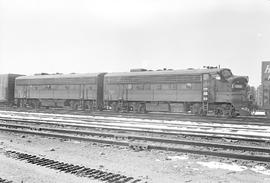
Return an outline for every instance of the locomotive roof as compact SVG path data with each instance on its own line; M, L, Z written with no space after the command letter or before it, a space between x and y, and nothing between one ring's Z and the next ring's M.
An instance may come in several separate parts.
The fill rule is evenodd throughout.
M171 70L153 71L149 71L131 72L120 72L108 73L104 76L106 77L115 76L141 76L146 75L144 76L151 75L187 75L199 75L205 73L217 73L223 70L229 70L226 68L216 68L214 69L194 69L176 70Z
M197 75L205 73L216 73L226 68L216 68L214 69L195 69L175 70L169 70L155 71L151 71L131 72L116 72L108 73L104 76L127 76L146 75L165 75L170 74L174 75L175 74L179 75L183 74L184 75L188 74L193 75ZM17 77L17 80L22 80L27 79L31 80L38 79L52 79L71 78L76 78L95 77L102 73L82 73L84 74L78 73L74 73L76 74L59 74L41 75L23 76Z
M62 74L48 75L44 75L26 76L18 77L16 80L17 85L44 85L49 84L47 85L54 84L95 84L98 76L98 75L102 73L91 73L87 74Z
M28 79L26 80L43 79L59 79L66 78L64 79L73 78L79 78L92 77L96 77L101 73L85 73L83 74L58 74L44 75L40 75L24 76L18 77L17 80L23 80Z

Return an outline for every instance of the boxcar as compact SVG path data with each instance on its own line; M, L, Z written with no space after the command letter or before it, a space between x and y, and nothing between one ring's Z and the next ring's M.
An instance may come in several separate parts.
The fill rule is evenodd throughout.
M1 74L0 77L0 103L6 105L6 104L10 105L13 104L14 100L14 94L15 78L22 75L14 74Z
M88 109L101 108L103 101L103 77L104 73L96 73L92 74L66 74L48 75L26 76L19 77L16 79L15 94L16 104L19 106L31 106L36 108L41 106L50 107L70 107L73 109L79 109L77 108Z
M193 113L204 113L210 110L219 113L233 112L236 106L240 107L246 99L246 91L247 77L240 77L234 76L229 69L197 69L181 70L159 71L125 72L127 73L109 73L104 76L104 96L105 106L108 106L115 111L122 110L129 110L142 112L151 111L184 112L189 111Z

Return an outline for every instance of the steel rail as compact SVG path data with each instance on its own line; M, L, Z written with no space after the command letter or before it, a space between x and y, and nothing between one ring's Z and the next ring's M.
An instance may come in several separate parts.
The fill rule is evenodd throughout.
M255 125L261 125L270 126L270 119L258 117L253 117L227 118L222 118L211 116L206 117L200 116L196 116L188 114L184 115L174 114L170 113L149 113L145 114L123 113L116 113L108 111L109 112L104 112L80 113L83 111L76 111L76 113L81 112L77 115L82 117L82 113L86 118L85 114L89 115L90 116L100 116L115 117L119 117L147 119L168 120L178 120L180 119L184 121L191 120L198 122L207 122L227 124L243 124L248 125L246 124ZM52 115L51 113L46 113L48 114L42 113L40 113L32 111L28 114L45 115ZM54 113L53 115L57 115L61 116L66 114L56 114ZM19 112L9 111L7 112L19 113L21 112ZM68 112L75 112L73 111L65 111ZM254 120L260 120L255 122ZM251 121L246 121L248 120L253 120ZM6 112L8 111L4 111L2 112ZM175 117L171 117L174 116L175 115Z
M128 115L126 116L127 113L123 113L123 115L103 115L101 114L96 116L92 114L91 116L96 117L103 116L101 117L107 116L105 117L110 117L129 118L135 118L145 120L162 120L173 121L177 120L186 121L198 122L205 123L221 124L225 124L244 125L251 125L266 126L270 126L270 121L262 121L258 122L250 121L246 121L240 120L242 121L236 120L229 120L225 118L215 118L211 119L203 118L180 118L182 117L174 118L170 118L162 116L161 117L153 118L152 118L153 116L152 115L148 115L143 118L137 115L132 115L134 116ZM86 118L80 118L83 119L88 119ZM265 120L264 118L263 120Z
M207 155L219 157L223 157L236 159L249 160L264 162L270 162L270 156L265 156L251 155L235 153L223 152L210 151L202 150L197 150L190 148L172 147L168 146L154 145L147 145L148 149L162 150L169 151L180 152L196 154L203 155ZM113 145L126 146L130 146L130 143L126 142L122 142L114 140L102 139L86 137L68 135L53 133L36 132L30 131L21 130L4 128L0 128L0 130L5 131L19 133L36 135L48 137L62 138L69 139L85 141L89 141L94 142L108 144Z
M258 132L264 132L264 130L268 130L267 128L249 127L241 127L240 125L234 126L220 126L208 124L201 124L203 123L195 124L181 123L173 122L175 123L167 122L161 122L141 121L135 121L137 120L131 121L127 121L124 119L81 119L80 117L79 121L81 121L80 123L82 124L95 123L104 123L108 124L115 123L130 124L134 124L138 125L143 124L143 125L147 124L156 125L157 127L161 125L163 126L165 125L169 127L181 127L194 128L198 128L198 127L202 129L205 128L212 128L216 129L218 128L222 129L245 130L250 130ZM14 117L10 118L6 117L1 117L0 115L0 120L8 120L6 119L15 120L13 119L20 120L30 120L26 118L25 119L18 117ZM54 120L50 119L37 119L35 120L44 121L52 121L59 122L57 121L62 120L64 119L59 119L59 120L55 119ZM77 120L79 119L74 118L70 118L65 122L70 122L75 123L70 120ZM80 122L77 121L75 122L78 123ZM29 119L32 120L34 119Z
M190 119L202 119L202 118L206 120L213 119L213 120L220 119L227 121L234 121L253 120L258 120L259 123L262 120L270 122L270 119L269 119L264 116L265 117L257 116L239 116L235 118L227 118L229 117L211 115L207 116L200 116L192 114L182 113L176 113L156 112L150 112L145 114L143 113L123 113L125 112L119 113L118 111L118 113L110 111L95 111L90 114L93 115L100 116L98 115L107 116L120 116L120 115L129 117L128 116L132 117L134 116L143 118L147 118L148 116L160 118L168 119L168 116L171 119L187 118ZM87 113L82 113L85 114Z
M77 134L84 135L109 137L119 139L130 139L147 141L154 142L168 143L173 144L190 145L206 147L211 147L227 149L240 150L261 152L270 153L270 148L265 148L250 146L234 145L215 143L207 142L203 142L187 140L182 140L169 138L151 137L136 135L130 135L115 133L110 133L91 131L79 130L63 129L49 128L39 127L37 128L34 126L19 125L3 124L0 123L0 126L4 126L8 127L25 129L43 131L55 132L69 134ZM0 130L2 130L1 127Z
M112 125L96 124L94 125L85 123L81 124L80 122L66 122L68 121L62 122L58 121L52 122L54 120L50 120L50 122L46 122L45 120L33 120L27 119L29 120L17 119L3 119L1 120L8 121L17 122L28 123L32 123L48 125L52 125L77 127L81 128L98 129L111 130L122 131L137 132L152 133L156 134L173 135L182 135L199 136L203 137L222 138L228 138L237 140L256 141L261 142L270 141L270 137L267 137L258 135L236 134L234 132L230 133L224 132L211 132L207 131L189 130L177 129L173 129L155 128L155 129L147 127L125 126L118 125L115 127L110 126Z
M266 126L270 125L270 124L266 125L265 128L264 129L256 127L257 126L262 126L262 124L258 125L256 124L248 124L251 125L255 127L243 127L239 125L241 124L232 124L236 126L229 127L227 126L218 126L214 124L220 124L224 125L224 123L223 124L219 122L215 123L203 122L196 122L201 124L195 125L197 124L183 124L186 122L182 121L181 123L166 121L168 122L154 122L149 120L147 121L142 121L134 119L134 121L128 121L125 119L103 119L95 118L91 116L90 117L82 116L77 116L80 117L79 120L86 122L90 122L97 123L97 122L108 123L118 122L132 124L138 124L140 123L145 124L149 124L166 125L169 127L182 127L180 126L191 128L216 128L230 129L230 128L242 130L246 130L251 129L254 131L261 132L259 131L263 132L263 130L268 130L266 129L270 127L266 127ZM65 119L72 120L77 120L79 119L77 117L73 117L61 116L61 115L57 117L64 117ZM230 124L226 124L225 122L225 125L229 125ZM51 113L49 116L51 117ZM249 125L247 124L245 124L245 125ZM1 116L0 118L1 120Z

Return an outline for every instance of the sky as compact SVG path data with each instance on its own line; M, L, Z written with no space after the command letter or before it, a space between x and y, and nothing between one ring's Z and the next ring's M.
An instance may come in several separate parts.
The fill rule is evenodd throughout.
M0 73L14 73L30 75L43 72L48 73L75 73L116 72L127 72L133 68L144 68L153 70L165 68L172 69L201 68L205 66L217 66L229 68L236 75L248 76L250 85L257 86L261 83L261 61L270 61L270 0L141 0L22 0L0 0Z

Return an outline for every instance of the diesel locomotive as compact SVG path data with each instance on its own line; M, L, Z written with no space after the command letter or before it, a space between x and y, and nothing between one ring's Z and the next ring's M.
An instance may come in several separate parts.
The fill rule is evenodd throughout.
M97 110L107 110L144 113L148 111L177 112L186 112L204 115L211 113L218 115L236 116L242 108L246 107L248 102L247 91L248 78L244 76L234 76L229 68L208 68L205 69L169 70L153 71L149 71L142 69L130 71L132 72L114 73L73 74L42 75L32 76L21 76L16 78L14 102L16 105L21 107L30 106L34 108L45 107L56 107L71 108L75 110L80 109L92 111Z

